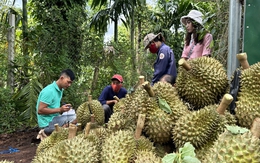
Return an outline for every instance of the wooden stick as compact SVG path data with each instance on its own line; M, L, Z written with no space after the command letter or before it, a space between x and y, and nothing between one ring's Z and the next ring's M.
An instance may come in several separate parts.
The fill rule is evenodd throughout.
M85 137L89 134L91 127L91 122L88 122L85 128L85 130L84 137Z
M77 123L77 131L82 131L82 124L81 123Z
M181 58L178 62L178 64L184 68L184 69L188 71L191 70L191 67L184 58Z
M91 114L91 123L95 123L95 115L93 114Z
M91 102L92 100L92 95L88 95L88 102Z
M142 85L145 81L144 80L144 76L139 76L139 85Z
M70 123L69 128L68 140L69 139L71 139L75 137L76 135L77 130L77 126L73 124Z
M225 110L226 110L229 105L233 100L233 96L229 94L225 94L221 101L220 105L218 106L217 111L219 114L224 115Z
M252 126L250 130L252 134L253 135L257 137L258 138L260 138L260 118L258 117L256 118L255 118L252 124Z
M137 125L135 133L135 139L139 139L141 136L142 130L144 126L145 120L146 115L144 114L139 114L138 118Z
M60 131L60 128L58 124L59 123L55 124L54 123L55 129L55 131L58 132Z
M150 97L154 97L155 95L154 91L153 91L151 86L149 82L147 81L142 84L142 85L149 95Z
M247 59L247 53L239 53L238 55L237 53L237 58L239 61L243 69L246 69L250 67L250 66Z

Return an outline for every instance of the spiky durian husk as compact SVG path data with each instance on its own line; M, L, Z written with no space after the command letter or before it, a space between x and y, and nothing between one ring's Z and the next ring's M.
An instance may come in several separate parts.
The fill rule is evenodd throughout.
M137 121L139 113L140 114L146 114L147 110L146 101L147 101L151 100L148 98L150 98L148 94L144 88L140 87L134 92L126 96L125 103L125 107L126 105L124 112L128 115L134 120L132 121Z
M147 138L143 136L142 136L138 139L136 139L136 153L138 153L138 151L142 151L145 150L154 152L155 150L155 146L154 148L153 142L152 142Z
M256 117L260 117L260 96L259 98L260 90L260 82L259 84L260 78L260 62L250 66L249 68L242 71L241 70L240 83L240 90L238 94L236 105L236 116L238 120L239 125L248 128L250 128L253 121Z
M184 116L181 117L177 122L175 127L173 131L173 139L175 143L177 148L179 148L183 146L186 142L190 142L196 149L198 149L202 147L209 142L216 140L219 134L224 131L225 125L227 121L224 116L223 116L216 112L217 105L211 105L203 108L197 111L192 112L192 114L188 114Z
M260 161L260 141L258 137L252 136L251 132L247 132L243 134L239 134L235 135L228 131L226 131L220 135L218 139L214 144L212 148L208 151L207 155L204 158L202 162L205 163L211 162L222 163L253 163L259 163Z
M90 139L82 137L83 136L77 136L72 139L63 140L50 149L41 155L35 157L32 162L35 163L72 163L70 162L79 163L97 163L101 160L99 160L100 156L100 152L97 149L97 144L95 144L95 141L91 141Z
M1 161L0 162L1 163L15 163L12 161L3 160Z
M125 102L124 102L126 98L122 98L118 101L120 102L115 103L115 105L113 107L113 111L114 113L118 112L122 112L120 111L125 110L126 106L125 107Z
M86 126L87 122L90 122L91 115L90 113L89 102L85 102L83 103L77 108L76 112L78 123L82 123L81 124L83 128Z
M145 121L144 130L145 134L154 142L159 143L166 143L170 141L172 136L171 131L173 128L173 119L172 119L170 114L167 113L163 110L159 108L156 98L150 98L151 100L146 102L147 108L147 112Z
M98 123L96 124L102 125L104 124L105 118L104 114L104 110L101 104L98 100L92 100L89 102L89 106L91 110L92 114L94 114L95 118L95 121Z
M182 102L179 96L175 87L174 88L171 84L164 82L158 82L156 83L155 83L153 87L152 87L155 93L156 97L158 97L165 100L168 104L170 107L172 111L172 114L170 114L173 120L172 122L175 124L176 121L182 116L186 114L189 114L190 111L189 111L187 106Z
M112 114L107 125L108 129L114 132L120 130L127 130L134 131L136 127L136 121L130 117L127 113L120 112L116 112Z
M112 133L106 138L102 146L102 150L101 155L102 162L111 163L119 162L126 163L133 157L135 149L136 149L136 144L133 132L126 130L123 131L121 130L118 131L114 133Z
M136 163L162 163L162 159L160 157L156 156L154 152L146 150L142 151L141 151L136 155L136 159L133 161Z
M36 155L41 154L41 153L46 151L47 150L52 147L59 142L63 140L68 139L68 135L69 131L68 128L59 128L59 131L53 131L50 136L49 136L43 140L42 140L38 146L36 151Z
M227 77L226 72L223 65L217 60L213 58L209 57L201 57L186 61L192 67L191 70L187 71L181 66L179 66L178 71L178 76L176 81L177 87L178 92L180 96L191 104L197 109L203 108L208 105L215 104L219 101L219 98L223 96L228 86L228 81Z

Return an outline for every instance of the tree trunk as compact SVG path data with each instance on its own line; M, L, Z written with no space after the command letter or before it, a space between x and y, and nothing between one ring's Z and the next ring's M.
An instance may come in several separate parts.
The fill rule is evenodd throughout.
M25 65L23 69L25 77L26 77L30 76L28 74L28 67L30 62L29 58L28 45L28 26L27 9L27 0L22 0L22 16L23 14L22 19L22 34L23 38L22 49L23 55L26 61ZM24 80L22 81L25 85L26 84L30 81L25 81L28 79L24 78Z
M135 42L134 38L135 34L134 29L135 31L135 24L134 17L135 13L134 6L132 6L131 15L131 28L130 30L131 34L130 32L131 42L131 54L132 58L133 70L136 71L136 66L137 68L136 63L136 56L134 42Z
M8 72L7 77L8 75L7 85L10 86L12 92L13 92L14 82L13 65L14 57L14 53L15 37L15 16L12 11L9 14L9 24L8 39L7 37L8 43Z
M141 39L142 40L141 36L142 36L141 29L141 25L142 25L141 20L138 15L138 26L137 24L138 28L137 40L137 44L136 59L136 63L138 63L137 66L137 72L140 76L142 69L142 64L138 64L140 63L140 54L141 56L140 52L142 48L141 47L141 41L142 43Z
M93 77L92 84L90 92L91 95L96 88L96 86L98 79L99 69L99 65L98 65L96 66L95 67Z
M114 42L117 43L118 41L118 17L119 16L115 15L114 28Z

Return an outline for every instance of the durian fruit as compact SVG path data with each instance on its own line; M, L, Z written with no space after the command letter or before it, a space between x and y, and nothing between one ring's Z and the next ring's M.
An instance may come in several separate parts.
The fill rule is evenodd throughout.
M90 122L91 113L90 112L89 103L88 101L83 103L77 108L76 112L78 123L81 123L83 128L84 128L87 123Z
M172 112L170 115L170 116L173 120L172 122L174 125L176 121L182 116L190 113L187 106L181 100L175 87L173 87L170 83L162 82L156 82L152 88L154 92L156 97L166 101L168 105L169 105Z
M120 100L116 103L115 104L113 107L113 111L114 113L119 112L120 112L126 108L124 107L126 107L124 102L126 98L120 98L122 99L118 99Z
M55 130L46 138L42 140L38 146L36 151L36 155L38 155L47 151L48 149L52 147L59 142L63 140L68 139L68 136L69 132L68 128L63 128L56 125L55 126Z
M104 110L101 104L98 100L93 100L91 95L88 96L89 107L91 111L91 114L94 114L95 118L95 122L96 120L97 124L102 125L104 124L105 118L104 113L105 115Z
M74 137L74 138L61 141L49 150L45 152L41 155L37 156L33 159L32 163L72 163L70 162L77 163L96 163L100 162L99 157L100 159L100 153L97 149L97 144L95 144L95 141L90 141L89 139L79 136Z
M226 124L234 122L231 120L227 120L224 115L226 109L233 99L233 97L229 94L225 94L219 106L215 105L210 105L203 108L197 111L192 112L192 114L188 114L184 116L181 117L177 122L175 127L173 131L173 139L176 146L178 148L182 147L186 142L190 142L196 149L200 149L208 143L209 143L216 140L219 134L223 132Z
M153 142L152 142L147 138L144 136L139 137L141 138L136 139L136 153L140 152L138 151L143 151L145 150L153 152L155 151L155 146L154 148Z
M240 81L240 89L238 93L235 112L236 112L236 116L238 120L238 124L243 127L250 128L254 119L257 117L260 117L260 96L259 98L260 90L260 62L254 64L249 67L249 65L247 61L247 57L246 53L242 53L237 55L238 60L239 59L243 69L241 72Z
M132 120L134 119L128 118L130 117L127 113L119 112L114 112L111 116L107 124L108 129L114 132L120 130L129 130L134 131L134 130L136 126L136 122Z
M79 106L76 112L77 116L78 122L82 124L82 125L84 128L86 124L91 121L91 116L93 116L93 114L98 125L103 125L104 123L105 118L104 115L104 110L101 104L98 100L94 100L92 99L92 95L88 95L88 100L89 101L85 102Z
M3 160L1 161L0 162L1 163L15 163L12 161Z
M256 123L257 127L256 126L257 130L253 131L248 131L244 132L242 128L234 130L235 129L229 130L227 130L219 136L219 137L207 154L202 161L202 163L206 163L210 162L219 163L259 163L260 161L260 138L259 140L260 132L260 127L259 122L260 124L260 119L258 119Z
M136 144L133 132L132 132L128 130L120 130L112 134L105 138L103 145L102 143L101 161L105 163L113 163L117 162L124 163L128 163L131 158L133 157L135 149L136 149Z
M223 65L217 60L211 57L201 57L190 60L183 59L179 60L178 76L176 82L177 87L176 87L179 94L183 99L189 103L194 106L195 110L205 107L205 106L215 104L219 102L219 98L223 96L228 86L228 81L227 77L226 72Z
M136 155L136 159L133 161L136 163L162 163L162 159L154 154L154 152L146 150L142 151L141 151Z

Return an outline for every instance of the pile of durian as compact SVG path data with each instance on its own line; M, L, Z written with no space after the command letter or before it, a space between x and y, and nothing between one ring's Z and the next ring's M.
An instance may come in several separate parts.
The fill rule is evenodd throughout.
M39 144L33 163L81 163L159 163L163 162L163 158L168 154L175 153L188 142L195 148L196 156L201 162L206 163L260 162L260 143L259 136L260 127L259 113L260 105L258 97L260 89L260 68L259 64L249 66L245 69L242 69L241 82L241 89L238 95L236 114L234 115L229 113L229 105L234 98L228 93L229 83L225 70L222 64L213 58L205 57L195 59L186 61L184 59L179 61L178 75L175 88L170 83L163 82L159 82L151 86L149 82L144 80L144 76L140 76L138 85L133 93L127 94L125 98L119 99L115 97L118 101L114 106L114 112L110 118L108 123L104 125L104 112L101 104L89 96L89 100L78 107L76 111L78 122L77 126L70 124L69 128L61 128L56 125L56 130ZM227 126L240 127L245 127L250 130L243 132L234 133L229 131ZM181 160L175 160L174 163L181 162Z

